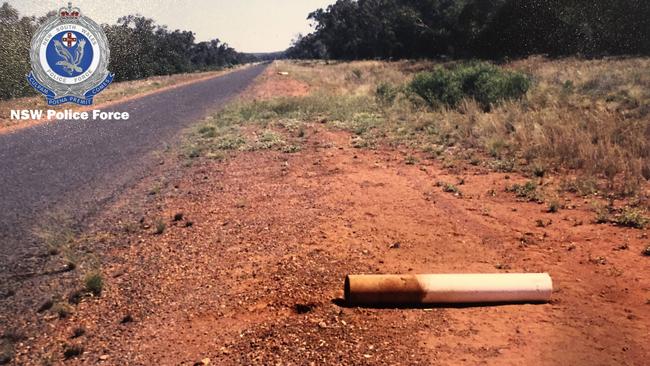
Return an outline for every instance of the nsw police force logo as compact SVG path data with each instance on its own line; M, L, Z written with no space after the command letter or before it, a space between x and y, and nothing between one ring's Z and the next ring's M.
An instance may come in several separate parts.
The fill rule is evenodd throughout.
M57 105L69 102L84 105L91 105L94 97L112 82L114 75L107 70L109 59L109 51L107 38L99 25L87 17L82 16L79 8L73 8L69 2L68 7L60 9L57 15L50 18L39 28L32 38L30 55L32 70L27 77L28 81L36 90L45 95L49 105Z

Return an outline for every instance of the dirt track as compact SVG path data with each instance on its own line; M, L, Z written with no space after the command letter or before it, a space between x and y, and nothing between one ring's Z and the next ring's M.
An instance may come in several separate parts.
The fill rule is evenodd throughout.
M648 243L647 231L594 224L588 202L574 198L563 203L572 208L549 214L541 204L520 202L503 188L525 179L468 166L451 173L436 162L422 157L416 166L403 163L407 152L381 147L375 150L352 149L348 133L330 131L317 123L306 130L301 152L290 154L273 151L241 152L224 162L202 159L190 167L176 168L181 162L168 162L160 169L165 178L146 178L95 224L94 230L104 238L100 247L107 286L101 298L84 300L66 320L48 320L51 330L34 340L32 349L19 348L18 362L50 354L60 361L62 344L81 344L86 352L64 364L193 364L208 357L212 364L302 364L581 365L644 364L650 355L647 339L650 329L648 259L638 254ZM470 272L550 272L556 288L551 304L419 309L370 309L341 307L343 277L348 273ZM462 195L444 192L437 181L457 183ZM154 221L161 216L168 226L162 235L153 234ZM81 338L69 339L74 328L82 326L87 330ZM165 182L159 194L147 193L155 182ZM178 213L184 214L179 221L172 218ZM122 322L128 314L134 321Z

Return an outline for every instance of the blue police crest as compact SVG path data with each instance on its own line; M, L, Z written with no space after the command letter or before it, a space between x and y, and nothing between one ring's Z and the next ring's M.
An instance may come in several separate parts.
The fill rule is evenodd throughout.
M106 36L99 25L87 17L82 15L79 8L74 7L68 2L68 7L60 9L57 15L50 18L41 25L32 38L30 53L32 71L26 76L29 82L36 90L45 95L49 105L57 105L70 102L82 105L91 105L94 97L112 82L114 75L107 70L110 53Z

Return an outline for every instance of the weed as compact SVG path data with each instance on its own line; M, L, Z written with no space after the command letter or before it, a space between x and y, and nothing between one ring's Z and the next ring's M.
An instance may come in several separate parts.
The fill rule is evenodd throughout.
M64 253L65 265L63 269L65 271L72 271L76 269L78 264L80 261L80 256L78 252L69 247L64 248Z
M567 80L563 83L562 88L563 93L568 94L573 93L575 89L575 86L572 80Z
M139 227L138 223L134 222L127 222L122 225L122 229L128 234L130 234L134 233L138 231Z
M513 172L515 167L515 163L514 159L498 159L494 161L493 161L491 165L492 169L498 172L506 173Z
M222 136L214 141L211 146L213 148L219 150L235 150L240 148L245 145L247 141L244 137L237 135L225 135L227 136Z
M100 272L91 272L86 275L84 279L85 290L90 293L96 296L100 296L103 289L103 278Z
M552 200L549 204L547 209L549 213L557 213L560 209L562 206L558 201L554 200Z
M202 126L201 126L198 130L199 135L204 138L212 138L217 136L217 130L215 126L211 126L206 125Z
M71 338L78 338L82 336L86 333L86 329L83 327L76 327L73 331Z
M372 146L372 145L368 140L363 138L359 136L354 136L351 140L351 146L355 148L367 148Z
M286 145L282 135L272 130L266 129L257 137L257 141L253 145L249 146L249 150L271 149L282 148Z
M533 166L532 171L534 177L541 178L546 174L546 168L542 165L537 164Z
M166 227L166 224L163 219L157 218L154 224L155 226L154 234L156 235L160 235L165 231Z
M60 319L64 319L68 317L73 311L73 309L71 305L67 303L60 301L58 302L57 302L53 308L53 311L57 314Z
M386 82L381 82L377 87L375 92L376 98L380 105L389 106L393 104L399 92L399 88L396 87L390 83Z
M562 188L569 192L575 193L581 196L586 196L593 195L598 193L598 184L594 178L586 177L581 177L571 181L566 181L562 183Z
M456 194L457 195L461 195L461 191L460 190L456 185L449 183L441 182L437 182L436 185L440 187L442 187L443 192L452 193Z
M415 156L409 155L405 157L404 161L406 165L413 165L417 163L418 163L418 159Z
M641 229L648 223L649 219L643 215L643 211L639 209L629 207L625 206L618 215L616 215L613 221L616 224L620 226L636 228Z
M57 255L73 246L76 237L75 232L71 229L72 223L69 218L56 215L56 217L50 218L50 222L34 230L35 236L41 240L45 245L47 249L47 253L52 256Z
M516 183L510 187L506 189L506 191L515 193L516 197L524 199L528 201L534 201L532 202L542 203L543 199L538 189L538 185L533 181L529 181L522 185Z
M80 289L76 289L71 292L68 297L68 302L71 304L79 304L84 296L85 292L84 290Z
M82 346L78 345L73 345L67 344L65 345L64 346L63 355L66 360L69 359L76 357L82 354L84 350Z
M281 150L282 152L287 153L295 153L300 151L301 150L301 146L297 145L285 145Z
M595 223L600 224L609 223L611 220L610 216L611 210L612 209L608 206L602 206L598 204L595 204L594 207L596 214Z
M155 183L151 188L148 193L150 195L156 195L160 193L162 189L162 185L159 183Z
M201 156L201 150L195 147L191 147L193 148L190 148L187 154L188 157L192 159L197 158ZM150 193L151 195L151 193L155 194L159 192L157 192L152 190Z

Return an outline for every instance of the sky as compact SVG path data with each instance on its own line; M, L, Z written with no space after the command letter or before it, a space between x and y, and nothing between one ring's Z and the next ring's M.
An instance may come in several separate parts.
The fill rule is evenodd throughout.
M310 27L306 17L312 11L332 4L336 0L78 0L73 2L73 6L79 7L84 15L88 16L96 22L114 24L119 16L138 13L153 19L159 24L167 25L170 30L178 29L194 31L197 41L202 41L217 38L242 52L265 52L280 51L289 47L292 39L299 33L310 33ZM6 1L19 10L20 14L29 16L34 15L41 16L51 10L56 10L67 5L68 0L0 0L2 2Z

